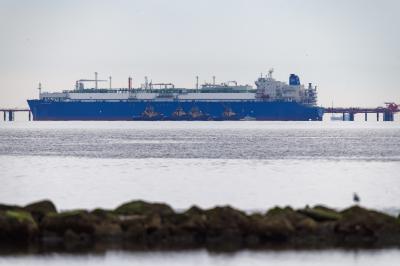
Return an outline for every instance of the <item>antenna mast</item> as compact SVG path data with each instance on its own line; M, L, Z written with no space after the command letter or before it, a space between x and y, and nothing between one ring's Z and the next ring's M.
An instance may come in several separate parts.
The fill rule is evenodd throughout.
M41 97L41 92L42 86L40 82L39 82L38 86L39 94L39 100Z
M98 87L98 72L93 73L95 74L95 88L97 91Z
M273 75L274 70L272 67L270 70L269 68L268 74L268 78L272 78L272 73Z
M148 87L148 78L149 77L145 76L145 88L147 91Z

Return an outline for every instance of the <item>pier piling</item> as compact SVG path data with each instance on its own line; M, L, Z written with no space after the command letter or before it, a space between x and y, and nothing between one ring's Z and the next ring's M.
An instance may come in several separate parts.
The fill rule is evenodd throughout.
M14 119L14 115L13 111L9 110L11 111L8 111L8 113L9 121L13 121Z
M384 115L383 120L386 121L392 121L394 120L394 116L392 112L386 112L382 115Z

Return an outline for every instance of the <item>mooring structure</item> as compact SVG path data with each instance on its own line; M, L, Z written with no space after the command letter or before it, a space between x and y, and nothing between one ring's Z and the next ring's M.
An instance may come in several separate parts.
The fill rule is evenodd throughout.
M3 112L3 117L4 121L14 121L15 117L15 113L18 112L27 112L28 114L28 120L31 121L32 119L32 115L30 109L26 108L0 108L0 112Z
M342 120L345 121L346 119L346 115L348 116L347 120L350 121L354 121L355 114L364 114L364 120L367 121L368 115L370 113L375 113L376 115L376 120L378 121L380 120L380 116L382 116L384 122L385 121L394 121L394 114L400 111L399 107L400 106L396 104L391 102L392 103L384 103L387 105L384 107L368 108L352 107L346 108L340 107L336 107L324 108L324 112L326 113L335 114L342 114Z
M381 116L383 121L394 121L394 114L400 112L399 104L391 103L386 103L385 107L368 108L352 107L334 107L324 108L324 113L329 114L342 114L342 120L354 121L355 114L364 114L365 118L364 118L367 122L368 114L372 113L376 113L376 120L379 121ZM4 121L14 121L16 112L28 112L28 120L31 121L32 119L32 114L30 108L0 108L0 112L3 112L3 117Z

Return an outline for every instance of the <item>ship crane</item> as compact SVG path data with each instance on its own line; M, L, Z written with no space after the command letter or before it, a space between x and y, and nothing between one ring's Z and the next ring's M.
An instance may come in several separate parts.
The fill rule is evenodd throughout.
M84 88L84 82L95 82L96 84L95 89L99 89L97 87L97 82L106 82L109 80L99 80L83 79L79 79L81 80L77 80L75 85L75 89L78 90L83 90Z
M236 82L238 81L233 80L231 81L227 81L226 84L228 85L232 83L233 85L234 83L236 87L238 83Z
M162 89L164 87L166 89L167 89L169 85L171 88L175 88L175 85L172 83L154 83L150 82L149 85L151 90L152 88L153 90L154 86L159 86L159 89Z
M84 82L95 82L95 88L97 91L98 87L98 82L106 82L109 80L99 80L98 77L98 72L95 72L95 79L81 79L76 81L75 85L75 89L78 90L84 90ZM110 81L111 83L111 78Z

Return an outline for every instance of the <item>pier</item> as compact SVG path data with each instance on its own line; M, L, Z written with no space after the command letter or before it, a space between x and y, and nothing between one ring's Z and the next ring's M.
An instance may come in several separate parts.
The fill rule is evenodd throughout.
M0 112L3 112L3 117L4 121L14 121L15 117L15 112L28 112L28 120L30 121L32 120L32 116L31 112L29 108L0 108Z
M367 121L368 115L370 113L375 113L376 115L376 120L379 121L381 115L383 119L383 121L394 121L394 114L400 111L398 105L394 103L385 103L386 107L367 108L353 107L348 108L336 107L324 108L324 112L326 113L335 114L342 114L343 117L342 120L345 121L346 113L348 116L348 120L350 121L354 121L354 118L356 114L364 114L364 120Z

